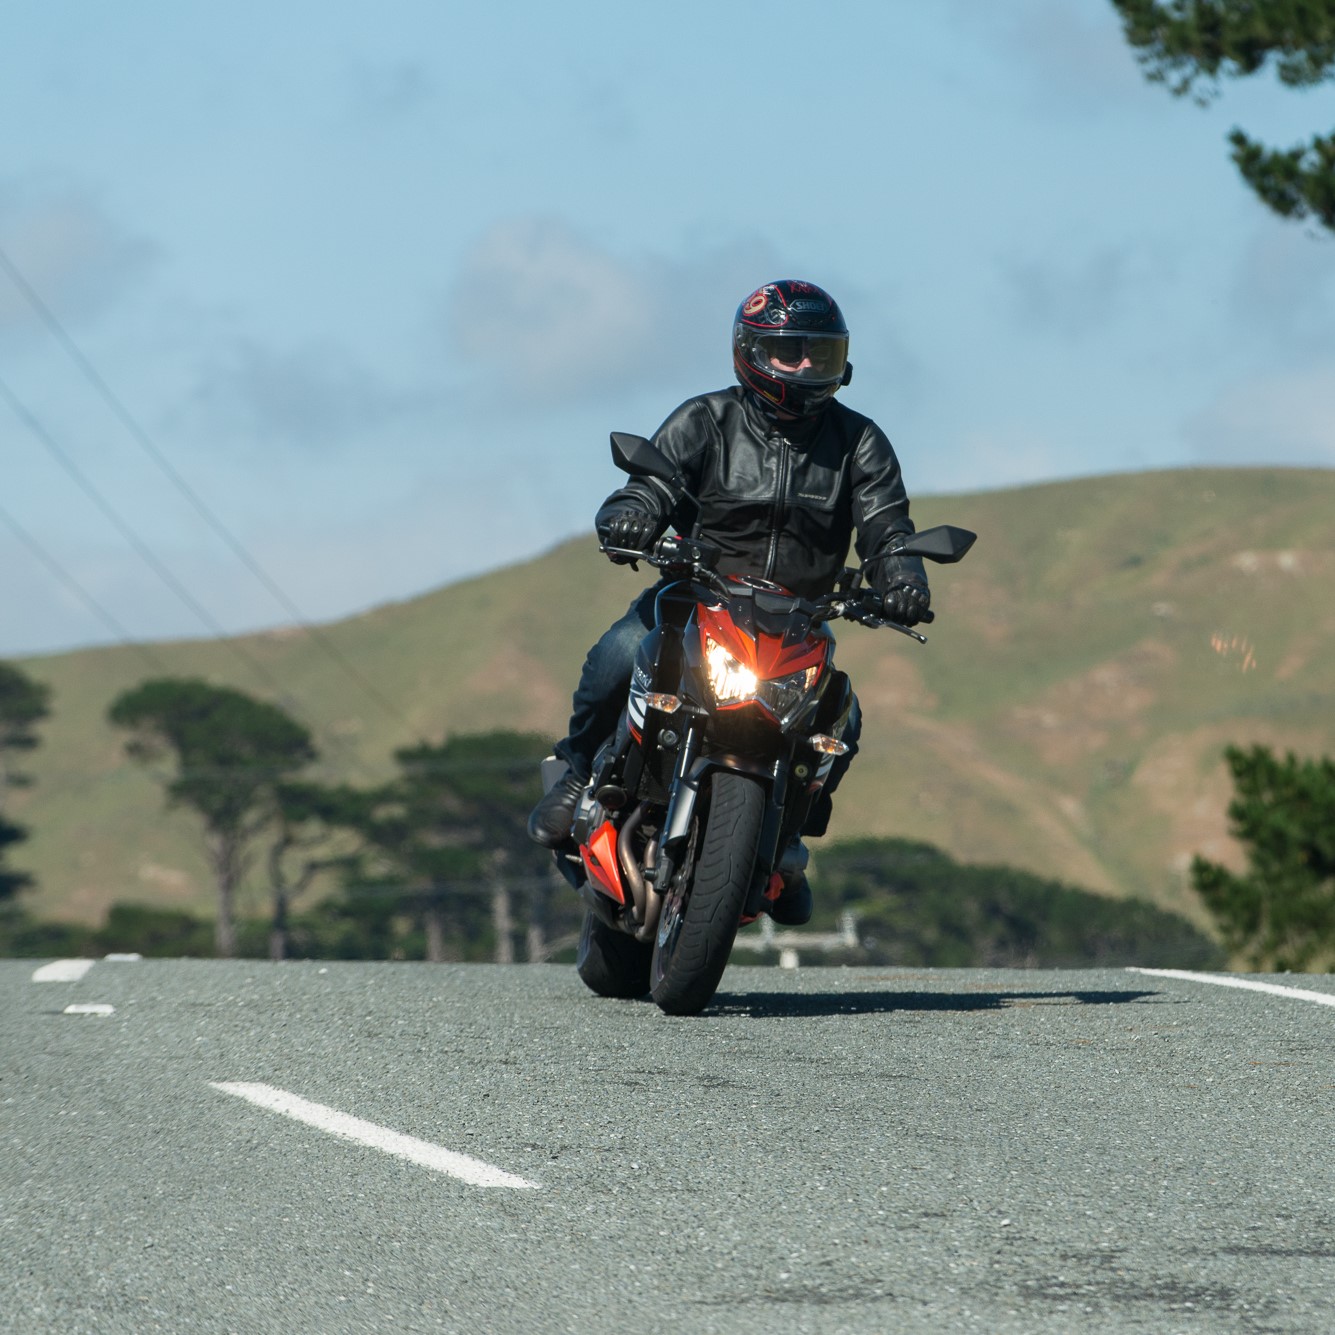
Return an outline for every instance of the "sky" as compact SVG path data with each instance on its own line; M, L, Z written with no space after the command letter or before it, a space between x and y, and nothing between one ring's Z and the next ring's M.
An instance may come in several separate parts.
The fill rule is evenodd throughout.
M1232 125L1284 147L1335 127L1335 90L1286 91L1270 76L1227 83L1210 106L1174 98L1139 72L1108 0L841 0L831 4L496 0L485 6L438 0L89 4L84 0L8 0L0 35L0 657L17 657L121 640L184 638L341 617L538 554L581 532L616 479L608 431L650 432L684 398L731 383L730 322L745 293L778 276L817 281L844 307L856 373L841 400L874 418L895 442L911 495L968 491L1100 473L1191 465L1335 464L1335 241L1269 214L1236 175L1225 138Z

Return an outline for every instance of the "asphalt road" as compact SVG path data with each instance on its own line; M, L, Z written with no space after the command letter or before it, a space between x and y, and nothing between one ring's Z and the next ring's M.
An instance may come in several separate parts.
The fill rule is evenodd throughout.
M33 981L38 961L0 961L0 1330L23 1332L652 1332L1146 1332L1335 1332L1335 1008L1296 999L1116 971L1072 972L732 969L704 1017L672 1020L648 1004L602 1001L585 992L570 967L100 961L75 981ZM482 1186L282 1115L215 1086L235 1082L266 1086L491 1165L537 1186ZM1335 995L1335 976L1272 980ZM70 1004L112 1006L112 1014L66 1014Z

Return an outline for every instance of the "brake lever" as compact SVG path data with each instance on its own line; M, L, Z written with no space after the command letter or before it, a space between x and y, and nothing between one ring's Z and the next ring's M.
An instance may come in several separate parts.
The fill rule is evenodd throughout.
M925 645L928 641L926 637L908 627L897 622L870 612L849 609L845 611L844 615L860 624L873 628L889 628L905 635Z
M621 562L628 565L634 571L639 572L638 560L643 559L648 560L650 554L640 549L631 549L600 545L599 552L609 557L621 557L630 559Z
M926 644L928 641L926 637L915 631L896 622L885 620L880 620L880 625L897 631L922 644Z

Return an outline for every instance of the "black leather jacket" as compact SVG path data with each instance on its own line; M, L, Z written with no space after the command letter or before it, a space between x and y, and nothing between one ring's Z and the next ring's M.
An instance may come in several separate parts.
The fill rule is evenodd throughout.
M655 434L654 444L675 463L687 489L700 499L702 518L699 535L721 546L720 573L761 575L806 598L831 591L844 565L856 530L856 550L868 569L869 582L881 593L904 581L928 587L920 558L884 555L893 536L915 532L899 464L887 436L869 419L832 400L815 418L786 423L767 417L749 393L735 387L689 399L673 412ZM670 523L687 533L696 516L688 501L673 514L666 486L650 479L633 479L609 497L595 518L598 531L628 509L649 514L663 530Z

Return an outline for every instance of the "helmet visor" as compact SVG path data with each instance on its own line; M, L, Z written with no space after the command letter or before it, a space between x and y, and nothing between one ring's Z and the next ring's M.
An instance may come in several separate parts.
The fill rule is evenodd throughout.
M748 361L759 370L780 379L800 383L827 383L841 380L847 363L848 337L844 334L762 332L746 330L743 337L749 346L744 349Z

